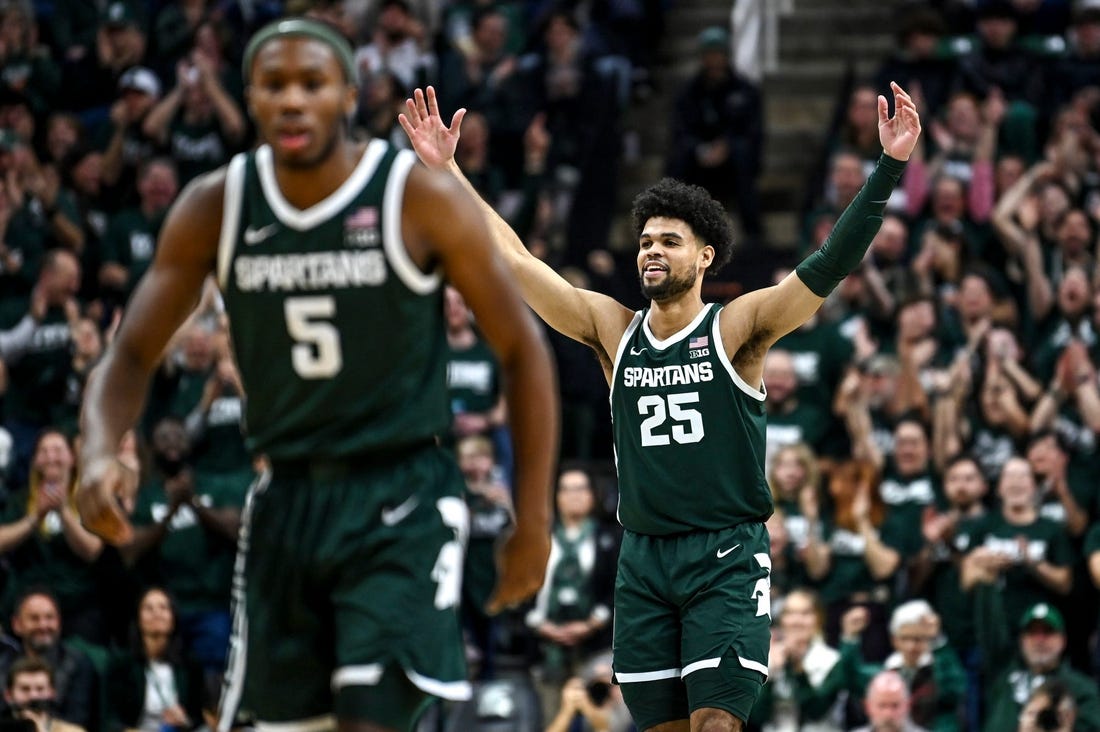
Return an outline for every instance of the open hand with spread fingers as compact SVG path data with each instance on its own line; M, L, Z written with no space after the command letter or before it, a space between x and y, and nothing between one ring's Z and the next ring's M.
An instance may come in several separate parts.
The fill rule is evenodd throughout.
M454 157L460 135L460 127L466 112L465 107L456 111L449 127L444 123L440 115L436 93L432 86L428 86L425 91L418 88L414 90L413 98L406 100L407 114L403 113L398 116L398 120L408 136L418 157L429 169L443 170L454 161Z
M880 141L884 151L889 156L902 161L908 160L916 144L921 131L921 124L916 105L908 94L896 82L891 82L891 87L894 93L894 116L890 117L888 112L889 108L886 97L879 95L878 100L878 108Z

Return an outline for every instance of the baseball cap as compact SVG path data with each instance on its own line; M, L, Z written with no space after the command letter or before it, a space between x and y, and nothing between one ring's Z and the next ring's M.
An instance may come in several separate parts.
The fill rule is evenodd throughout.
M119 81L119 91L134 90L159 98L161 89L160 82L155 73L145 67L132 67L122 74Z
M729 53L730 38L728 32L723 28L719 26L711 26L700 32L697 39L698 48L700 52L718 50Z
M1042 622L1057 632L1063 632L1065 628L1064 620L1058 609L1053 606L1046 603L1037 603L1029 608L1024 614L1021 619L1019 628L1022 630L1034 622Z
M134 10L129 3L117 0L108 4L103 12L101 20L104 26L111 27L124 27L134 25L139 25L139 20Z

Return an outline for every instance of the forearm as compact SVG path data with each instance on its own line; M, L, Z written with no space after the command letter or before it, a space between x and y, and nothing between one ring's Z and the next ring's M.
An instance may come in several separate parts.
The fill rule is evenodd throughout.
M1026 402L1033 403L1042 395L1043 391L1041 384L1037 381L1016 361L1011 359L1004 359L1002 363L1002 370L1010 380L1017 388L1020 394Z
M236 541L238 532L240 528L240 513L233 509L213 509L203 505L199 500L195 499L190 504L202 526L221 538L233 543Z
M1052 426L1057 415L1061 403L1064 397L1056 385L1052 385L1049 390L1042 395L1032 410L1029 420L1029 426L1032 433L1039 432Z
M973 175L969 186L968 205L971 218L977 223L984 223L990 219L995 202L994 172L992 163L988 160L978 160L972 165Z
M175 514L174 509L159 522L148 526L140 527L135 527L132 541L128 544L119 548L119 553L126 566L131 567L147 553L162 542L167 534L169 524Z
M177 113L182 103L182 88L177 85L155 106L149 112L142 125L142 130L145 135L162 143L167 139L170 123Z
M235 143L239 142L245 133L245 122L240 110L235 102L218 83L212 83L207 86L207 92L213 105L222 132L229 141Z
M5 554L13 550L27 540L38 526L39 518L33 514L29 514L14 522L0 526L0 554Z
M1077 406L1086 425L1095 432L1100 433L1100 390L1094 377L1076 389Z
M1068 594L1072 587L1072 573L1070 568L1054 565L1044 559L1030 565L1031 571L1040 582L1054 592L1064 595Z
M897 570L901 559L898 552L882 543L878 532L869 521L865 520L860 523L859 530L865 541L864 560L872 576L877 582L889 577Z
M1027 296L1033 318L1037 321L1042 320L1050 311L1054 303L1054 296L1052 287L1043 268L1041 250L1038 240L1032 236L1028 236L1022 247L1021 256L1025 272Z
M514 256L525 256L530 255L523 243L509 225L489 203L481 196L473 185L461 170L456 161L452 158L446 168L447 172L451 173L477 202L482 211L490 230L494 247L509 260Z
M568 732L572 723L573 719L575 715L575 711L570 707L562 706L555 717L546 728L545 732Z
M84 406L81 412L81 433L84 439L81 451L84 464L95 458L115 455L124 433L136 423L142 413L152 371L144 367L136 357L119 348L110 348L99 365L91 372L85 390Z
M1005 427L1015 439L1020 440L1026 437L1029 433L1030 421L1028 413L1021 407L1017 401L1013 400L1009 403L1001 404L1006 416ZM1009 385L1004 388L1011 388Z
M96 560L102 552L103 546L103 541L83 527L78 516L72 507L66 506L60 510L63 532L66 542L75 555L84 561L90 563Z
M946 467L951 458L961 450L961 440L959 435L956 416L958 412L955 400L949 395L941 394L934 397L933 406L933 437L932 446L934 463L937 469L942 472Z
M1066 517L1067 530L1071 536L1076 537L1082 536L1088 527L1088 513L1083 510L1069 489L1068 485L1063 485L1059 490L1059 498L1065 511Z
M107 147L102 156L102 181L110 186L116 184L121 174L122 166L122 153L125 131L124 127L116 127Z
M818 528L812 524L808 529L810 536L804 554L804 562L807 574L810 578L816 581L824 579L829 573L831 562L831 557L829 546L812 533Z
M0 332L0 359L9 364L23 355L31 343L38 324L34 317L28 313L19 322L15 327L7 331Z
M883 154L868 180L852 202L841 215L822 247L801 262L796 269L800 279L816 296L825 297L852 271L860 264L881 223L885 205L905 168L905 163Z

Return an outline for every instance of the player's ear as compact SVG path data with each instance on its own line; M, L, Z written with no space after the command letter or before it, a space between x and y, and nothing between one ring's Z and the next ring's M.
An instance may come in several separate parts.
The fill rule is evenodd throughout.
M707 243L702 250L702 258L703 256L702 264L708 268L714 260L715 254L715 248Z
M253 104L252 95L252 88L251 84L247 84L243 90L245 103L248 114L254 119L257 118Z

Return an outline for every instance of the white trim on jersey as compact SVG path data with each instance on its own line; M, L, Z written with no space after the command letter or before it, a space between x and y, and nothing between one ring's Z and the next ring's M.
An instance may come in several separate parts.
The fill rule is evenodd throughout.
M350 204L371 178L386 150L388 143L376 138L369 143L352 173L333 193L305 210L299 210L287 201L279 187L275 174L272 150L269 145L262 145L254 153L262 191L266 201L278 220L287 227L299 231L308 230L328 220Z
M638 327L642 319L643 311L635 311L634 317L624 332L617 347L612 368L612 376L609 389L609 405L613 405L614 390L620 361L623 353Z
M423 273L409 255L402 236L402 205L406 182L409 173L416 161L415 154L409 150L403 150L395 156L387 181L382 204L383 234L383 244L388 262L405 285L413 292L419 295L427 295L437 290L442 280L439 272Z
M766 398L766 387L761 383L760 389L753 389L736 371L729 359L721 336L720 317L715 317L712 328L713 346L716 351L715 356L723 366L736 386L743 392L754 399L763 402Z
M646 313L643 323L643 331L651 345L657 350L664 350L682 340L690 334L700 324L710 311L713 306L713 303L707 303L700 311L691 322L675 333L668 338L663 340L658 339L653 333L650 328L649 323L653 310L649 309Z
M217 279L222 292L226 291L229 280L229 270L237 242L241 208L243 202L242 195L247 157L246 153L239 153L233 157L227 167L224 185L222 221L217 256Z

